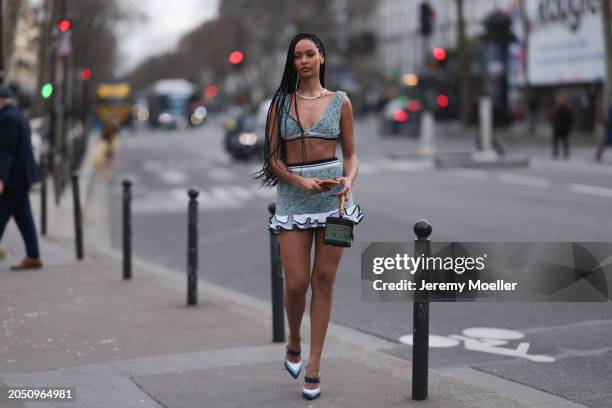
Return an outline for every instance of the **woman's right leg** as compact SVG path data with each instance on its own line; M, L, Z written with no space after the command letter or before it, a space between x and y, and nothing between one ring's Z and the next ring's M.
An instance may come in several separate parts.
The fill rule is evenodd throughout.
M290 334L288 346L293 350L301 350L300 331L301 322L305 309L306 299L306 295L310 282L310 255L313 239L313 229L299 230L284 231L280 233L280 240L281 256L285 277L285 293L284 295L286 312ZM295 362L299 361L299 357L288 356L290 362Z

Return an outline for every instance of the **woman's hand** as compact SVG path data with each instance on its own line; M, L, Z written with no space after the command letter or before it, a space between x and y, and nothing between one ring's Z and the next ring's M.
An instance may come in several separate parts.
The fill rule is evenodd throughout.
M339 192L332 194L339 197L342 196L346 199L348 199L349 194L352 187L352 183L350 179L346 177L343 176L336 179L336 180L341 182L343 186L343 187Z
M321 180L316 178L311 178L301 177L298 183L297 187L303 191L308 193L315 194L321 193L328 190L319 185L318 182Z

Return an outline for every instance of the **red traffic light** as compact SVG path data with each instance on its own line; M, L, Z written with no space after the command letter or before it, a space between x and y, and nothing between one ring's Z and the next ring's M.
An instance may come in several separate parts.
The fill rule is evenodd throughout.
M397 109L393 114L393 118L396 122L400 122L402 123L408 121L408 114L405 110L401 109Z
M433 49L433 57L438 61L444 61L446 58L446 51L442 48L438 48L440 47Z
M238 65L242 63L244 59L244 55L243 52L239 51L234 51L229 55L228 59L230 63L234 65Z
M421 108L419 101L415 100L412 100L408 102L407 106L409 111L414 112L418 112L422 109Z
M441 108L447 108L449 104L449 100L448 96L441 94L436 97L436 101L437 105Z
M81 79L84 81L91 79L92 73L91 69L87 68L84 68L81 72Z
M216 97L218 92L217 87L213 85L212 85L205 87L204 93L205 97L209 99L212 99Z
M72 25L72 24L71 20L67 19L60 19L57 25L58 30L62 33L66 33L67 32L71 29Z

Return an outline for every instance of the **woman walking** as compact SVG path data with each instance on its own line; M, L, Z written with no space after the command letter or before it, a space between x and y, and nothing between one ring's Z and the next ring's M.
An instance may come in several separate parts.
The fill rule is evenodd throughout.
M343 91L332 92L324 88L326 54L323 43L316 35L303 33L295 36L289 46L281 83L272 100L267 119L264 165L258 176L266 186L277 186L276 212L270 219L269 229L280 236L281 256L285 273L285 306L290 333L284 365L293 378L297 378L302 370L300 326L305 309L308 286L312 291L310 314L310 351L302 394L304 398L314 399L320 396L320 372L322 351L331 313L333 287L337 270L342 254L342 247L327 245L323 241L327 217L338 215L340 200L345 204L344 218L358 224L363 217L360 207L354 203L351 191L356 179L358 166L353 134L353 119L351 103ZM330 188L321 180L337 180L341 184ZM335 157L336 146L340 142L343 161ZM311 269L310 260L314 243L314 261Z

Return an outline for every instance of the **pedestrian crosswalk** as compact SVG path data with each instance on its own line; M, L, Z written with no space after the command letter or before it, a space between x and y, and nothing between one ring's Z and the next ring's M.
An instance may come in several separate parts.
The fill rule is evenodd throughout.
M257 201L274 199L276 190L262 189L257 186L248 187L229 184L227 185L216 185L205 188L196 188L200 192L197 198L199 211L221 211L242 209ZM172 188L163 190L145 191L141 194L134 195L132 202L132 213L136 215L145 215L165 213L186 213L189 200L187 193L188 188Z
M259 200L271 200L275 198L275 189L260 188L258 183L252 183L246 186L240 184L249 178L251 174L260 169L261 164L254 164L238 166L221 166L205 167L202 161L192 160L165 159L161 160L147 160L142 163L142 170L153 175L157 182L153 183L155 187L141 183L134 186L134 190L132 202L132 212L137 215L186 212L188 201L187 191L194 174L197 174L201 182L203 176L211 184L199 189L198 203L200 211L227 211L243 209ZM409 172L421 171L434 167L430 162L411 162L385 159L377 162L360 162L360 174L365 175L376 174L386 171Z
M200 211L224 211L239 210L262 200L274 200L276 190L259 188L259 183L253 180L252 175L261 169L261 163L235 163L225 158L210 159L189 157L187 158L170 158L148 159L142 162L138 177L131 177L134 182L133 207L134 214L182 213L187 211L188 198L186 193L189 185L202 185L198 199ZM485 169L454 168L443 170L447 175L482 182L500 183L511 186L542 190L559 190L565 193L587 195L593 197L612 198L612 188L570 181L563 182L556 179L527 173L523 170L517 171L492 171ZM436 168L431 160L414 160L382 158L377 160L365 160L359 162L359 175L366 177L390 172L403 173L427 172ZM535 169L547 170L551 169L572 170L579 172L606 174L611 169L572 163L552 163L537 159L531 167Z

